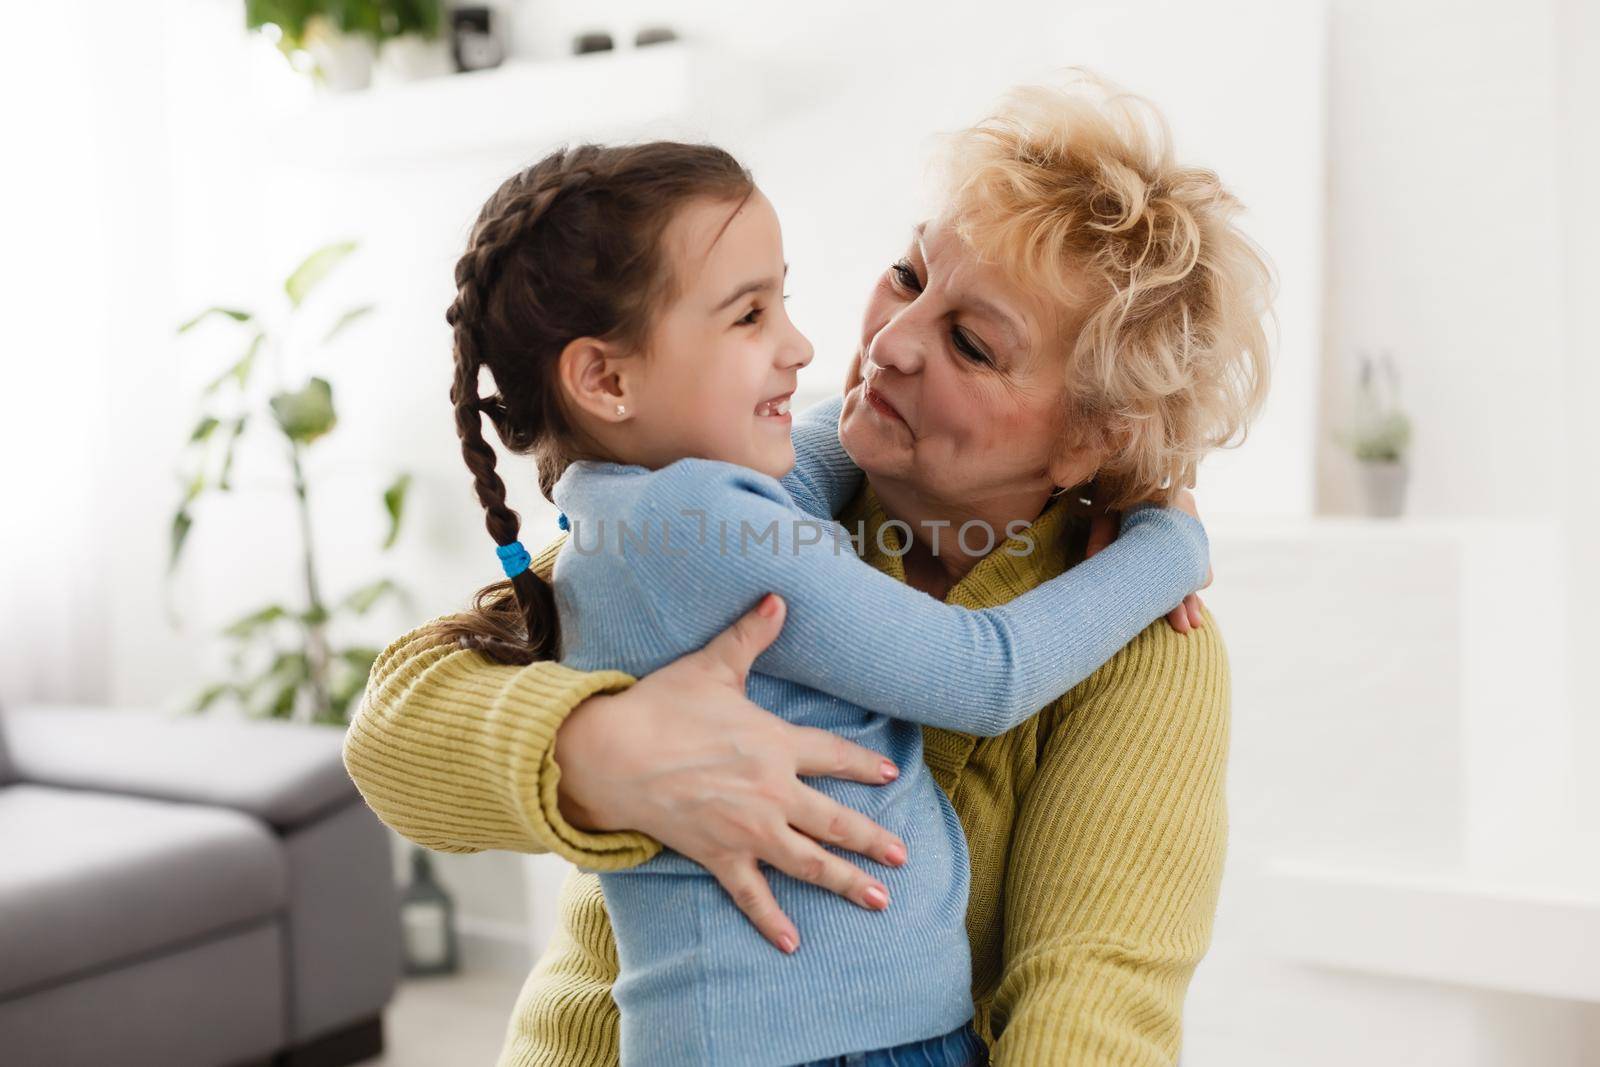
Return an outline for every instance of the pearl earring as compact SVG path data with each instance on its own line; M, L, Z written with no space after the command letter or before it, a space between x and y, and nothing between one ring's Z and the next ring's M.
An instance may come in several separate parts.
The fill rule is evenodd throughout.
M625 406L619 403L616 407L616 413L619 417L625 414Z

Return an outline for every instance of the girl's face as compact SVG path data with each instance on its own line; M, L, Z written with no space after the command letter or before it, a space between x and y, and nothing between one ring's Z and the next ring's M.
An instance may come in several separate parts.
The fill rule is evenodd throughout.
M714 459L743 465L780 478L794 466L789 405L800 369L813 359L813 346L788 318L782 296L786 269L779 221L769 200L758 189L742 204L701 199L683 207L669 224L664 236L679 290L669 306L657 315L644 357L617 362L618 396L629 413L615 425L611 445L624 461L658 468L684 457Z
M943 217L918 226L903 257L885 271L872 292L865 315L860 345L846 380L840 432L842 445L880 490L897 488L959 511L1045 494L1057 486L1074 486L1093 476L1097 459L1062 450L1065 402L1064 349L1080 325L1071 311L1055 307L1012 284L996 266L980 262Z

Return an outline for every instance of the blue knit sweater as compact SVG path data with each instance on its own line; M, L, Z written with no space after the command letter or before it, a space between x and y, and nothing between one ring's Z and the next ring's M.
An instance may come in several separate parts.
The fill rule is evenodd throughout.
M964 834L952 807L923 764L921 723L989 737L1003 733L1077 684L1204 582L1209 548L1201 525L1179 510L1142 505L1125 513L1119 538L1092 558L1000 607L976 611L941 603L857 559L845 530L829 518L858 490L860 477L837 441L838 398L799 414L794 431L798 465L782 482L739 465L687 458L658 469L597 461L574 462L561 476L552 494L572 528L552 572L565 664L581 670L612 668L642 676L707 643L770 590L786 598L789 611L780 637L756 660L747 685L750 699L792 723L828 729L889 757L902 771L891 785L867 786L826 777L806 783L867 815L906 841L909 861L898 869L848 854L890 890L890 908L871 912L834 894L764 866L778 903L801 931L800 948L786 956L763 939L706 869L668 848L635 869L599 874L618 949L621 974L612 991L620 1011L623 1066L784 1065L919 1040L957 1028L973 1015L965 918L969 874ZM1023 551L1026 544L999 533L1000 551Z

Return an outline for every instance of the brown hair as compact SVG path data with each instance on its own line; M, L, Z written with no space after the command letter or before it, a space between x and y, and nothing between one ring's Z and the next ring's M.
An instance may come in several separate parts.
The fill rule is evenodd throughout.
M454 331L455 374L450 392L458 435L488 530L498 546L519 540L520 515L507 506L495 454L482 435L481 416L487 415L508 451L535 457L541 493L549 500L556 479L583 450L563 407L556 372L561 351L576 338L593 337L643 351L653 314L676 296L676 283L662 236L677 209L698 198L741 201L755 189L750 173L727 152L709 145L655 142L622 147L585 144L557 151L506 180L484 204L456 269L457 296L445 314ZM430 631L505 664L523 664L559 656L558 618L550 585L530 567L514 578L497 581L477 591L471 610L441 617ZM479 368L489 368L497 393L479 397Z

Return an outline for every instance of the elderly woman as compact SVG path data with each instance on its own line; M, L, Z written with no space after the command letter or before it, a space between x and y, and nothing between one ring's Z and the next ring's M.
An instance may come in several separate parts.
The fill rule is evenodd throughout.
M1238 440L1266 394L1267 264L1232 222L1239 205L1210 172L1176 164L1160 116L1093 83L1016 90L992 116L953 139L944 209L921 225L872 290L846 388L838 437L867 482L839 517L870 564L928 594L972 609L1003 603L1083 560L1109 537L1106 511L1176 494L1208 451ZM752 612L705 649L641 679L541 662L502 664L422 627L395 640L379 658L345 744L346 767L374 810L403 836L437 851L555 851L586 870L568 875L554 939L522 989L499 1064L610 1065L618 1061L617 954L596 875L641 863L666 845L707 866L772 941L787 929L758 862L857 899L869 880L843 853L892 862L888 833L804 784L801 775L884 782L883 759L827 733L793 726L743 698L744 673L781 624ZM997 1064L1152 1065L1175 1062L1185 987L1208 945L1225 854L1229 679L1224 646L1207 611L1194 599L1142 633L1080 686L1007 734L984 739L925 726L925 761L956 809L971 847L969 915L975 1024ZM973 521L1021 534L1036 550L1021 556L956 534ZM547 572L559 543L533 564Z

